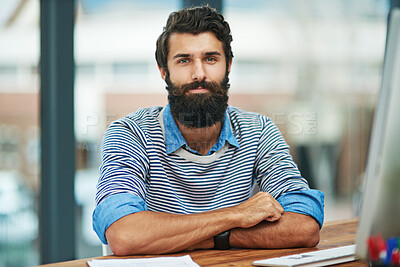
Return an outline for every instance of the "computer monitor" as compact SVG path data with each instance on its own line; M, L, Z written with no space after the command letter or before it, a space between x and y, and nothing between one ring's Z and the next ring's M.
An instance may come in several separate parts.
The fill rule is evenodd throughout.
M364 190L363 201L356 241L357 246L356 253L359 258L366 260L368 255L367 240L370 235L381 234L384 238L388 238L392 236L400 236L400 8L395 8L391 10L388 26L388 33L385 54L381 87L375 111L372 132L369 149L367 165L364 180Z

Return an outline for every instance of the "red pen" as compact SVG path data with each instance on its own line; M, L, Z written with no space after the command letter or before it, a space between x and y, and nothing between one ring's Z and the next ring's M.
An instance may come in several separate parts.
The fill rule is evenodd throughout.
M371 262L377 262L384 263L385 259L386 259L387 253L386 249L387 249L385 241L379 233L368 238L367 243L368 241L369 254L371 255L369 255Z
M400 252L398 248L395 248L392 253L391 260L391 264L394 265L400 265Z
M379 257L379 253L376 240L376 236L370 236L367 241L369 254L369 257L372 262L374 262L378 261Z
M379 260L383 263L385 261L387 254L387 248L386 243L382 236L379 233L376 237L375 241L378 249L379 256Z

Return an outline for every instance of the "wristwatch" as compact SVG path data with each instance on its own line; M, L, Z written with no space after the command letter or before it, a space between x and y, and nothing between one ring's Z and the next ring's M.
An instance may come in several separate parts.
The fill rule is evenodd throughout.
M229 240L230 234L230 230L228 230L226 231L221 233L215 236L214 237L214 249L223 250L231 249L230 248Z

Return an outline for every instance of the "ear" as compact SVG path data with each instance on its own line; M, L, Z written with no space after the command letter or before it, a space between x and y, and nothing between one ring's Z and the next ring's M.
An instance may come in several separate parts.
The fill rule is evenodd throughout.
M161 75L162 79L165 80L166 76L166 72L163 68L158 65L157 65Z
M231 59L228 65L228 72L232 71L231 70L232 60L234 59Z

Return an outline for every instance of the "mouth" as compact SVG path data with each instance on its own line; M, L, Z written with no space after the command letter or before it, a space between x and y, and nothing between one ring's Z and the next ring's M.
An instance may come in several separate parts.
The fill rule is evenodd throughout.
M188 90L187 94L188 93L198 94L201 93L205 93L209 92L209 89L208 89L201 87L196 87L198 88Z

